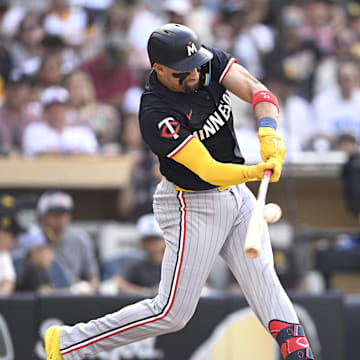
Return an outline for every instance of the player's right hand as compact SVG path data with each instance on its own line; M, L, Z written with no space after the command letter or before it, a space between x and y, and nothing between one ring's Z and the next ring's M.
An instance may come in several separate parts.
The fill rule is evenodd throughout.
M270 179L270 182L278 182L280 178L282 170L283 161L278 159L279 158L271 158L265 163L270 163L274 165L274 166L272 169L272 175Z
M267 161L271 158L277 158L281 162L283 162L285 156L286 148L282 141L282 138L277 134L273 128L269 127L259 127L258 137L260 141L260 147L261 157L263 161Z
M272 170L272 175L270 179L270 182L275 182L279 181L282 169L282 162L278 160L280 159L274 158L270 158L268 161L259 163L255 165L253 165L247 166L247 173L248 181L258 181L262 180L264 173L265 170L270 169Z

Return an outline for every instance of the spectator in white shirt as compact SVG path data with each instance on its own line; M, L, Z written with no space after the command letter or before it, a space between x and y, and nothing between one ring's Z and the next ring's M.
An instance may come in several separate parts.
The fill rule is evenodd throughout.
M33 123L25 128L23 140L23 149L24 155L31 156L43 154L95 154L98 148L98 144L94 133L88 126L74 125L70 125L68 117L69 108L68 110L69 93L65 88L58 86L53 86L44 90L40 97L40 101L44 108L44 122Z
M360 88L359 84L360 74L357 62L352 60L346 60L339 64L337 71L337 84L322 91L313 99L313 104L316 120L320 134L332 140L341 133L351 133L359 142L360 138Z
M150 65L146 55L147 49L147 40L152 31L153 31L164 23L163 19L158 14L151 11L148 6L146 6L145 2L136 1L137 4L134 8L133 13L134 15L131 22L129 29L127 33L127 39L128 43L132 45L132 65L137 67L148 68Z
M16 234L20 229L15 218L15 205L14 200L10 195L5 195L0 198L0 296L5 296L9 295L14 291L16 280L16 272L11 257L10 250L14 247L16 240Z
M51 8L44 19L44 28L48 34L61 36L68 44L79 45L86 37L86 31L88 19L85 11L81 8L70 6L68 0L52 0Z
M262 62L264 55L272 51L275 44L274 33L270 27L262 23L262 19L265 14L263 11L259 11L258 6L255 4L251 5L251 1L248 4L238 5L239 7L235 12L233 20L236 25L236 30L237 34L235 39L233 52L235 56L241 64L245 66L248 71L258 78L263 79L265 75Z

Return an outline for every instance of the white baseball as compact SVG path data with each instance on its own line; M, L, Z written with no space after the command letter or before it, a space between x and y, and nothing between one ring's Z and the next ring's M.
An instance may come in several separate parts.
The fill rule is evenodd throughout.
M267 204L266 204L263 211L264 219L269 223L273 223L277 222L280 218L282 214L282 210L281 210L280 206L274 203L269 203Z

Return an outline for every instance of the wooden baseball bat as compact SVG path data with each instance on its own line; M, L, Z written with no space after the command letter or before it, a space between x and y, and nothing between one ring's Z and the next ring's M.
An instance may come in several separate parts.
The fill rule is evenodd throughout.
M257 199L253 210L251 216L248 226L244 246L244 250L246 255L250 258L255 258L259 256L263 231L264 221L263 212L269 181L273 171L269 169L264 171L264 174L262 179L258 190Z

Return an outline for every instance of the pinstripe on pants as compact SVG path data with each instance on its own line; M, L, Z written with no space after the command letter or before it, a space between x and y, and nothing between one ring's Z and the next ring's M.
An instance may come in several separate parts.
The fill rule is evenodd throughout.
M248 222L255 198L245 185L234 186L224 191L213 190L197 192L178 192L173 184L164 179L157 188L154 198L154 212L157 220L164 233L166 248L164 255L159 293L154 299L147 299L126 307L112 314L70 327L61 327L61 352L66 360L75 360L152 336L156 336L182 329L191 318L196 308L202 288L206 281L216 257L220 253L236 277L250 305L265 327L274 318L294 323L298 322L297 316L274 271L271 247L267 227L264 232L261 256L254 260L248 259L242 250Z

